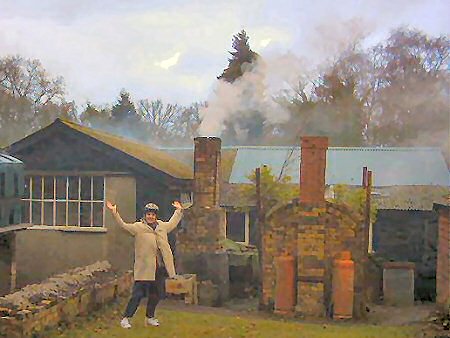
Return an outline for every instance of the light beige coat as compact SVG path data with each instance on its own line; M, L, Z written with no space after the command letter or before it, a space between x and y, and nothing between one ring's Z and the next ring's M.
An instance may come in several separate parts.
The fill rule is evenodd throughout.
M175 274L175 270L173 260L173 255L168 242L167 234L175 229L182 217L182 210L176 210L168 222L157 220L158 224L155 230L143 222L125 223L118 212L112 214L120 226L135 237L134 277L134 281L151 281L155 280L157 256L158 256L158 247L161 253L170 278Z

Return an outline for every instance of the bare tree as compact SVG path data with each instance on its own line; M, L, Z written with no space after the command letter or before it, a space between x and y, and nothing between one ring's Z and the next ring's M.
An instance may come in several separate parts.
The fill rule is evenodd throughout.
M64 94L64 83L62 77L51 78L44 68L39 60L33 60L25 59L20 56L8 56L0 60L0 86L9 94L15 97L24 97L31 101L34 106L43 106L51 102L57 104L62 102Z

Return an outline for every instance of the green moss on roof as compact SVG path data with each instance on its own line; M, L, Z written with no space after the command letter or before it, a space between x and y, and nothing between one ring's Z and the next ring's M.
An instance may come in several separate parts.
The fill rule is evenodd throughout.
M70 121L65 120L61 120L65 125L75 130L91 137L99 141L115 148L149 165L150 166L166 173L173 177L181 179L193 179L193 169L171 156L161 151L155 149L146 144L136 142L117 136L104 132L76 124Z

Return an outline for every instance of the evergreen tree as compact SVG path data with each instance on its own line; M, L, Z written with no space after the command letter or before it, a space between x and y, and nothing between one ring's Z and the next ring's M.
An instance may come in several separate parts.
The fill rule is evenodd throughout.
M249 38L245 30L244 30L233 36L232 48L235 50L230 52L229 53L233 56L228 59L229 63L228 67L217 78L231 83L243 75L244 72L251 68L252 63L258 58L258 54L251 50L248 42Z
M122 89L118 102L112 107L111 115L113 122L123 122L127 121L132 123L138 120L138 115L136 111L135 107L131 100L130 94L126 90Z

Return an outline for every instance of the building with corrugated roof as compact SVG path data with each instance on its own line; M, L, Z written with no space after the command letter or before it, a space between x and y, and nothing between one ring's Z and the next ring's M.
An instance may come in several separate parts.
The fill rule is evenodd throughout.
M375 147L329 147L327 151L326 183L328 196L332 198L334 186L340 184L357 187L362 185L362 168L366 167L373 172L373 190L372 197L376 202L378 209L377 219L372 228L372 249L386 260L415 262L417 267L416 289L418 298L434 298L436 263L437 215L432 209L434 204L445 201L449 197L450 177L449 170L441 151L437 148ZM222 148L222 156L227 159L221 166L225 183L222 187L221 205L227 209L227 236L235 241L249 243L256 243L255 210L256 201L243 200L240 190L243 185L251 183L248 177L255 168L265 165L270 166L274 175L279 177L280 173L291 176L293 184L298 185L300 180L300 148L281 146L239 146ZM160 148L191 166L193 157L191 148ZM241 211L243 207L249 211Z

